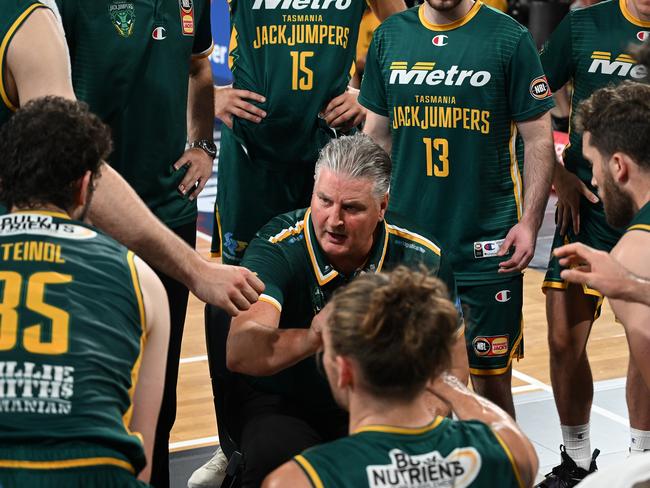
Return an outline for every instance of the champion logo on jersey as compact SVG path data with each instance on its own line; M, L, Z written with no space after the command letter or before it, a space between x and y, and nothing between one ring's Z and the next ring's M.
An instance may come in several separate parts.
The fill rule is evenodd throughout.
M153 39L158 41L166 39L166 29L163 27L155 27L152 33L152 37Z
M498 292L497 292L495 296L495 300L498 302L503 303L508 302L511 298L511 291L509 290L502 290Z
M636 36L639 41L643 42L648 39L650 38L650 31L639 31Z
M186 36L190 36L194 35L194 15L193 0L179 0L180 13L182 33Z
M433 45L439 47L444 46L448 44L448 40L447 42L448 36L446 35L438 35L434 37L433 36L432 43Z

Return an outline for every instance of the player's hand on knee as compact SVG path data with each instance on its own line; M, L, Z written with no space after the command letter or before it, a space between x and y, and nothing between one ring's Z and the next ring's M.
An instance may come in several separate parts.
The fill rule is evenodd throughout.
M499 273L508 273L521 271L527 267L534 254L535 246L536 230L523 220L511 228L501 246L497 256L504 256L514 247L514 251L510 259L499 263Z
M365 119L367 112L365 108L358 103L359 90L349 87L344 93L332 99L323 110L321 115L330 128L344 130L348 130L361 124Z
M556 223L560 228L561 235L565 235L570 224L572 224L574 234L578 234L580 229L580 197L583 196L593 203L597 203L599 199L576 175L563 168L557 167L553 182L558 199Z
M265 111L254 105L251 101L262 103L266 101L265 97L259 94L246 90L236 89L231 86L225 86L219 87L215 86L214 101L215 116L221 120L227 127L233 128L233 116L256 123L260 123L263 118L267 115Z
M184 196L187 195L190 200L197 198L205 186L212 173L213 161L212 157L202 149L196 147L186 150L180 158L173 165L174 170L177 171L183 167L187 168L184 176L178 187L178 191Z
M256 275L246 268L235 266L218 264L204 261L203 269L197 271L196 286L192 287L192 292L201 300L216 306L224 310L231 316L236 316L241 311L248 310L258 299L265 287L263 283Z

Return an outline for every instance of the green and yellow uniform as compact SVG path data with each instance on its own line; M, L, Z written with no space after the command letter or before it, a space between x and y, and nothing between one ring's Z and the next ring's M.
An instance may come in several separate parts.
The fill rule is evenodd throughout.
M636 231L636 230L641 231L650 232L650 203L646 203L636 214L628 226L625 232Z
M171 1L149 0L57 0L70 50L73 85L78 98L88 103L92 111L111 127L115 148L108 161L126 179L148 206L164 223L173 228L193 222L196 218L196 203L181 196L177 190L184 172L172 170L172 165L185 151L189 63L192 56L208 56L212 47L209 0L185 0Z
M266 97L266 102L258 104L268 115L258 124L234 117L232 130L223 126L219 161L218 188L212 251L216 255L221 254L226 263L239 263L245 249L257 230L276 215L308 205L313 187L313 169L320 149L337 134L318 116L330 100L346 91L354 59L359 27L365 7L365 0L230 0L232 37L231 35L230 60L235 88L253 91Z
M329 264L315 237L310 209L304 209L277 216L260 230L245 253L242 265L257 273L267 287L259 299L270 303L281 311L279 328L309 328L313 318L325 305L335 290L344 285L361 272L376 272L402 265L413 267L424 266L446 283L454 300L455 294L455 284L452 271L439 246L429 238L387 222L381 223L367 261L363 268L350 276L343 276ZM261 391L283 395L302 404L308 404L316 409L336 408L326 378L317 370L314 358L309 358L270 377L246 377L250 384Z
M569 12L542 48L541 59L551 87L554 91L569 82L574 86L571 102L570 141L564 153L565 168L577 176L596 194L596 189L591 185L592 173L590 165L582 156L582 134L573 129L578 104L598 89L627 79L636 80L643 78L647 72L644 66L636 64L633 58L627 54L630 46L650 37L650 23L635 18L629 11L624 0L608 0L586 8L573 10ZM566 236L560 235L560 228L556 229L553 248L572 242L581 242L600 250L610 251L621 236L621 230L612 228L607 224L602 203L593 204L581 195L580 204L580 232L576 235L570 225ZM557 259L551 255L543 287L565 289L568 285L560 276L561 268ZM587 294L602 298L598 291L584 286L583 290Z
M13 37L21 26L36 9L48 7L37 1L31 0L3 0L0 4L0 94L1 101L0 106L0 126L5 123L18 108L10 98L7 93L7 78L6 57L9 46Z
M410 217L420 226L439 238L450 254L461 300L469 306L466 335L472 373L495 374L507 368L513 356L521 353L521 276L498 274L498 263L506 259L496 255L507 233L518 221L522 213L523 144L517 134L516 123L534 118L549 110L553 103L532 38L527 30L510 17L477 1L465 16L448 25L432 25L424 16L424 5L392 16L377 29L369 51L359 101L370 110L389 119L392 137L393 171L389 212ZM491 320L480 323L476 320L480 310L473 311L475 295L480 295L480 308L491 310ZM503 300L498 299L492 289L498 283L501 289ZM465 298L470 288L475 289L469 301ZM508 314L508 323L502 319Z
M2 327L0 332L0 484L3 488L53 486L140 486L134 476L146 465L141 435L129 431L133 397L145 334L142 296L132 253L118 243L91 227L60 214L45 212L10 213L0 217L0 278Z
M501 488L524 487L511 453L500 437L485 424L478 421L457 421L446 418L438 417L430 424L422 428L404 428L385 425L373 425L360 428L348 437L308 449L293 459L300 466L315 488L385 488L397 486L404 488L450 486L458 487L489 488L497 486Z

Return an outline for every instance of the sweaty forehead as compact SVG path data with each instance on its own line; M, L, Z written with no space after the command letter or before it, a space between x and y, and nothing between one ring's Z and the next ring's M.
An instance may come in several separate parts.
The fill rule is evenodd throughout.
M353 199L363 197L372 193L373 185L372 179L364 178L356 178L349 175L337 173L325 168L320 173L315 183L315 191L319 196L322 195L330 197L336 197L340 199Z

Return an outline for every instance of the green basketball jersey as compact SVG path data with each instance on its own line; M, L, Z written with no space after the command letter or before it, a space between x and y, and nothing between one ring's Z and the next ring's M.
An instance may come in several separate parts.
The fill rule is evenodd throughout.
M1 100L0 105L0 126L6 122L17 109L13 102L9 98L6 89L6 56L11 41L16 32L26 20L36 9L46 7L42 3L32 0L3 0L0 3L0 96Z
M73 83L77 97L88 103L92 111L111 127L115 147L108 161L130 184L153 212L171 228L186 224L196 218L196 204L181 196L177 190L185 171L172 171L172 165L185 151L188 84L190 57L209 54L212 44L210 25L210 0L57 0L70 51Z
M314 164L319 150L334 134L318 116L330 100L344 92L348 83L355 54L359 26L365 7L365 0L230 0L232 30L230 58L235 87L259 93L266 97L266 102L258 105L268 113L259 125L239 118L234 118L234 134L245 147L251 159L257 163L270 165L287 164Z
M584 182L591 187L592 170L590 164L582 157L582 134L573 130L577 105L599 88L612 84L616 84L626 79L638 80L646 76L647 70L643 65L637 65L628 53L631 45L637 44L650 37L650 23L634 18L627 8L624 0L607 0L590 7L570 11L556 29L541 51L541 58L551 89L556 90L572 80L573 90L571 102L570 143L564 153L564 162L567 169L575 174Z
M628 226L626 230L628 231L639 230L650 232L650 202L648 202L638 211Z
M144 339L144 307L132 253L112 239L89 227L62 214L34 212L8 214L0 217L0 286L2 327L0 334L0 468L36 468L46 465L52 469L78 466L115 465L137 474L146 463L140 434L128 431L132 410L132 401Z
M457 421L446 418L438 417L425 428L403 428L381 425L365 426L348 437L308 449L293 459L303 470L315 488L425 488L433 487L478 488L514 488L523 487L518 471L508 448L491 428L480 421Z
M279 328L309 328L313 318L325 305L335 290L347 283L359 273L389 270L401 264L413 267L423 265L445 282L455 300L456 290L453 274L439 247L433 240L388 222L380 224L376 238L364 268L351 276L343 276L329 264L315 237L310 209L303 209L281 215L273 219L259 231L245 252L241 265L257 273L266 286L264 293L259 299L272 304L281 311ZM263 390L292 397L302 403L308 402L318 408L335 407L325 376L317 371L314 358L308 358L295 365L269 377L249 378L250 383Z
M466 16L449 25L439 26L429 23L424 16L424 5L392 16L376 30L368 55L359 102L375 113L389 118L392 136L393 171L389 209L392 213L407 216L440 240L448 252L459 285L504 280L498 273L498 263L505 259L496 257L500 244L522 213L522 186L523 148L514 123L532 118L549 110L553 103L532 38L527 30L510 17L477 1Z

